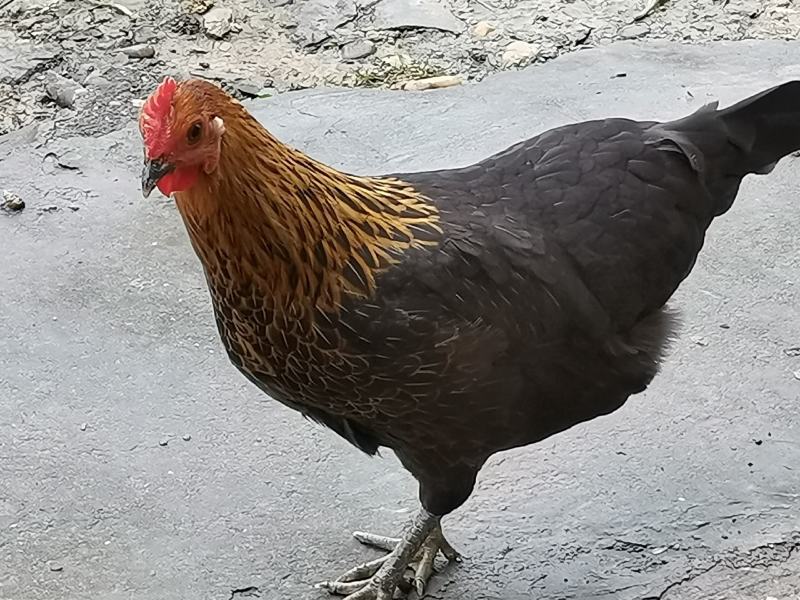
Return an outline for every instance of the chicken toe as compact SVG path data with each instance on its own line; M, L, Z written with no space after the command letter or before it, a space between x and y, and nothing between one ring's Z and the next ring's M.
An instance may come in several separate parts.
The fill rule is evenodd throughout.
M317 586L333 594L346 596L345 600L389 600L404 596L413 588L420 597L424 594L425 587L435 571L434 562L440 551L449 562L459 560L459 555L443 536L438 517L422 510L401 540L359 532L354 533L357 540L366 545L389 551L388 555L362 564L346 572L336 580L321 583Z

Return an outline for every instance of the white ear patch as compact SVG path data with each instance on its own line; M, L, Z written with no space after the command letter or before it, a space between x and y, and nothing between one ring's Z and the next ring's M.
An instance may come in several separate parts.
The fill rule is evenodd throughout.
M212 122L212 126L215 130L216 133L220 136L225 133L225 126L223 120L218 116L213 118Z
M208 174L212 173L217 168L219 161L219 156L222 144L222 136L225 132L225 126L223 120L217 116L211 120L211 127L216 135L217 149L216 153L212 156L208 157L203 164L204 171Z

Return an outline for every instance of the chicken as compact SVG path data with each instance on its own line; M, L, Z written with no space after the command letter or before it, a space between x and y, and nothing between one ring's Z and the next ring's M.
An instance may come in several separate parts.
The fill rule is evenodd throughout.
M460 506L472 493L477 473L493 453L535 442L617 409L651 383L677 329L677 314L666 308L667 301L691 271L713 219L729 210L747 173L768 173L779 159L800 148L800 81L786 83L722 110L711 104L684 118L669 122L641 122L617 118L572 124L550 130L466 168L368 177L343 173L279 142L232 97L208 82L165 79L146 101L139 122L145 150L142 190L146 197L156 187L174 199L205 273L220 337L234 366L262 392L326 426L369 455L389 447L419 483L420 511L399 541L360 533L359 539L392 551L321 586L350 600L387 600L413 586L421 595L439 551L450 561L459 557L442 534L441 518Z

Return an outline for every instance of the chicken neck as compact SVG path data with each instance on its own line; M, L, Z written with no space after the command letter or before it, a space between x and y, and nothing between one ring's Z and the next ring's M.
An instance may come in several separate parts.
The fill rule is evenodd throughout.
M204 264L214 272L215 263L236 264L236 271L246 271L267 283L265 289L276 304L296 304L297 300L314 300L318 308L336 311L346 293L367 298L374 289L376 272L397 261L398 256L411 247L430 243L438 233L438 213L431 203L408 185L394 178L362 177L343 173L281 143L247 113L224 116L225 128L217 170L203 176L191 189L176 196L176 201L196 250Z

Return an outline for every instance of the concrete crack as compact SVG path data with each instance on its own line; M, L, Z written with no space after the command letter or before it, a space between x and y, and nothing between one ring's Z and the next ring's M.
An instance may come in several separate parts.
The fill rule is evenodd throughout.
M644 597L642 600L663 600L667 593L673 589L682 585L696 578L706 574L722 564L722 560L718 559L708 567L703 569L697 570L689 574L678 580L671 583L658 594Z

